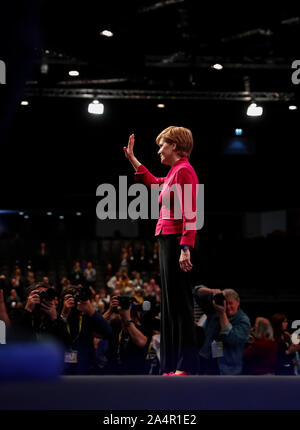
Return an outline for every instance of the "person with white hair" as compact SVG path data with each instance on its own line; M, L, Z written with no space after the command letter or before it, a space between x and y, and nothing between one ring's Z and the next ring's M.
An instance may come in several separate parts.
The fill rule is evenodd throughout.
M203 286L196 286L194 290L194 296L196 301L207 317L204 328L204 332L205 336L203 344L199 350L200 360L200 374L211 374L234 375L241 374L243 365L242 363L244 347L248 339L250 328L250 321L248 317L240 308L240 299L238 293L232 289L226 289L222 291L218 289L213 289Z
M255 325L252 331L253 342L244 350L244 368L243 373L246 374L256 375L275 374L278 347L273 335L273 329L269 320L262 317L257 317L255 321Z

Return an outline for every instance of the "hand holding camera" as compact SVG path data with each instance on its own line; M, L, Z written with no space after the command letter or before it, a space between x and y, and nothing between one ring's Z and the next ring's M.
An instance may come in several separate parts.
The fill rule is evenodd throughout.
M43 312L47 314L52 321L53 319L53 321L57 319L57 314L56 307L53 301L42 301L41 304L41 308L43 311Z
M67 319L73 307L79 311L90 316L94 314L95 310L92 305L89 299L90 297L90 290L85 288L81 288L74 294L66 294L64 298L64 302L62 311L61 316Z
M68 318L69 315L71 311L71 309L75 307L75 302L74 297L70 294L66 294L64 298L63 308L61 313L62 317L67 318Z
M29 295L25 306L25 310L26 310L29 312L33 312L34 308L35 310L36 305L38 305L41 303L40 296L38 293L38 290L33 290Z
M226 311L226 301L225 297L223 293L218 293L213 296L213 305L217 312L221 313L225 313Z
M57 314L55 305L53 301L55 297L55 292L51 287L46 290L42 290L38 289L33 290L29 295L26 302L25 309L29 312L33 312L36 307L40 305L40 309L50 317L50 319L54 320L57 318Z

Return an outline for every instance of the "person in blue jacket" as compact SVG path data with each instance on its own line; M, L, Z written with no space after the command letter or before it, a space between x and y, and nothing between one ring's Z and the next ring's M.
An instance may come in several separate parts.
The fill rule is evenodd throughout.
M250 321L248 317L240 308L240 299L238 293L232 289L226 289L222 291L217 289L211 289L204 286L196 286L194 290L195 300L207 316L204 328L205 337L204 342L199 351L200 357L200 374L207 374L237 375L242 373L242 366L243 352L245 345L248 340L250 329Z

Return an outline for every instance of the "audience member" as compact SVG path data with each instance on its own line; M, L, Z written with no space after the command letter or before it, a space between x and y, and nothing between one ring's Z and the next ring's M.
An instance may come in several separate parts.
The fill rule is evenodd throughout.
M119 270L120 272L127 271L128 271L129 267L129 263L128 258L129 258L127 248L125 247L123 247L121 253L121 258Z
M112 278L114 274L113 272L113 268L111 263L108 263L106 269L104 273L104 282L106 283Z
M81 268L80 261L76 261L74 266L70 275L70 281L72 285L83 285L85 279L84 274Z
M38 282L27 288L26 293L27 297L24 309L20 309L18 313L13 313L14 317L12 320L13 327L20 332L23 332L24 340L39 340L51 336L58 339L61 327L60 326L61 324L57 314L57 310L55 306L55 298L56 292L47 284L43 284L42 282Z
M200 349L201 366L200 373L207 374L235 375L242 373L242 364L243 350L248 338L250 327L250 322L248 316L239 308L240 304L240 299L238 293L232 289L218 290L197 286L194 290L196 300L201 308L207 316L205 328L205 337L203 345Z
M149 345L152 337L152 329L148 324L144 324L141 305L135 304L130 306L130 298L121 301L115 296L113 296L106 317L109 321L115 312L119 312L120 319L114 319L112 340L109 350L109 370L114 373L129 374L143 374L147 373L146 358L149 349Z
M274 340L273 335L273 329L269 320L258 316L255 321L255 325L252 334L253 340L249 346L244 350L243 357L244 364L243 373L252 375L275 374L275 370L277 357L277 344Z
M274 338L277 343L278 348L278 352L276 366L276 375L295 375L296 355L296 351L298 350L298 346L293 344L291 340L291 335L287 332L288 321L286 315L279 313L277 313L272 316L272 324L274 332Z
M23 304L20 297L18 295L16 289L12 288L7 296L6 301L7 307L9 312L12 309L16 308L19 309L23 307Z
M134 272L133 284L135 287L139 287L137 286L143 287L143 282L144 282L142 278L141 280L141 274L138 272Z
M118 271L115 275L110 278L106 285L108 285L106 286L112 290L114 290L116 287L116 282L121 280L122 275L121 272Z
M96 271L93 267L93 265L91 261L89 261L87 265L87 267L84 271L85 284L88 286L95 286L96 278Z
M60 337L65 347L65 374L85 374L94 373L95 369L94 354L94 333L104 337L111 335L111 327L98 311L94 309L86 293L82 297L81 295L84 291L84 287L72 286L64 291L62 297L62 310L60 316L63 325L60 333Z

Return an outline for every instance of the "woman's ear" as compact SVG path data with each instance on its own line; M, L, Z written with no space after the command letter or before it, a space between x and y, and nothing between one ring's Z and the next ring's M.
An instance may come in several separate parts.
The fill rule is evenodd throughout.
M177 145L176 143L173 143L172 146L174 148L172 148L175 153Z

